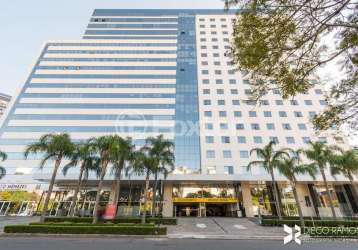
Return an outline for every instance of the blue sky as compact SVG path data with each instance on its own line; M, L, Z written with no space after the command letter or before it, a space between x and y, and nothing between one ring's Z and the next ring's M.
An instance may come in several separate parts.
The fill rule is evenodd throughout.
M80 39L84 31L93 9L98 8L203 8L223 8L223 0L116 0L62 0L58 1L48 0L1 0L0 7L0 27L1 31L0 48L0 92L12 95L15 93L16 89L22 86L44 43L48 40Z

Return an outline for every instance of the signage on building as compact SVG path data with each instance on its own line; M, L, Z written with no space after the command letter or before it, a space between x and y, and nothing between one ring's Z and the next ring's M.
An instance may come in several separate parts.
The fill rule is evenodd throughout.
M237 203L238 201L238 199L236 198L173 198L173 202L190 203Z
M10 191L23 190L27 190L28 187L27 184L0 184L0 191Z

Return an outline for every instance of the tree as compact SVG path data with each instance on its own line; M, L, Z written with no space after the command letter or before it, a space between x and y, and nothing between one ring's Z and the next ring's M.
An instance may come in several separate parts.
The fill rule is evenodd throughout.
M53 188L59 167L60 167L62 160L69 159L75 150L75 146L72 142L70 136L66 132L61 134L47 134L42 136L39 141L29 145L26 147L24 155L26 160L30 154L35 154L39 153L43 154L42 159L40 163L40 168L43 169L45 165L48 161L54 162L54 166L50 182L48 191L45 199L44 206L41 216L40 221L42 223L44 222Z
M276 168L279 161L281 157L282 157L286 155L287 157L288 153L284 151L274 151L274 148L275 142L271 141L263 148L255 148L251 149L250 154L250 156L256 153L257 157L261 158L263 160L259 160L251 161L247 167L248 171L249 170L254 166L260 166L264 168L266 172L270 174L275 198L275 206L279 219L282 219L280 203L280 197L279 193L277 189L277 184L275 179L274 170Z
M111 153L111 162L113 167L112 170L114 172L115 176L115 192L114 196L113 203L116 207L116 211L117 211L120 193L121 178L123 170L125 170L126 166L126 163L131 162L133 158L134 146L130 138L124 139L118 136L114 136L115 140L115 144ZM127 169L129 167L128 164L127 165Z
M145 187L143 200L144 210L142 214L142 221L141 219L142 224L146 224L146 214L148 203L149 188L150 180L150 175L154 173L159 165L160 159L156 157L154 157L151 151L151 147L147 145L144 145L140 150L135 152L134 154L133 169L137 175L145 176Z
M0 179L2 179L6 174L6 169L4 167L0 166ZM7 158L7 154L4 152L0 151L0 161L5 161Z
M99 163L99 159L91 147L91 146L88 140L87 142L75 145L75 149L71 157L70 162L63 167L63 174L66 175L71 168L78 166L80 167L79 175L74 195L72 199L71 205L69 211L68 216L74 216L75 210L78 194L81 188L83 181L88 179L89 172L94 171L98 178L100 173Z
M335 155L334 153L337 149L336 147L328 146L325 144L321 142L309 142L310 148L303 151L307 158L309 160L312 162L311 165L316 167L320 171L325 187L329 202L330 207L331 209L332 215L336 220L336 214L333 203L332 199L332 195L330 191L329 191L325 170L328 166L333 164Z
M173 152L174 148L174 144L172 141L164 139L163 135L160 135L156 137L150 137L146 139L146 144L151 146L150 154L154 157L159 158L159 164L154 171L154 186L153 191L152 214L153 218L156 214L156 209L155 209L157 197L158 181L158 174L163 174L166 179L169 172L173 171L174 167L174 161L175 157Z
M299 150L297 151L292 151L292 155L288 157L284 157L278 161L277 167L278 171L288 179L292 188L292 189L297 206L300 219L301 227L304 227L304 221L303 214L300 202L298 196L296 187L297 181L297 180L296 176L299 175L308 174L314 179L317 172L317 168L313 165L301 164L300 155L301 151Z
M341 155L337 155L333 160L333 164L331 166L331 174L334 176L341 174L347 178L349 180L353 190L352 190L355 194L355 198L358 199L358 191L356 185L355 185L353 176L358 174L358 150L354 149L350 150L344 151Z
M338 60L344 78L333 85L328 96L329 105L313 122L318 129L326 129L334 125L340 125L346 122L354 128L358 127L358 25L358 5L356 1L316 0L309 1L291 0L287 1L273 0L225 0L226 8L238 7L238 16L234 25L232 47L230 51L233 62L239 70L246 70L250 72L251 76L254 98L259 98L269 90L275 88L280 88L283 98L289 98L301 93L305 93L316 84L311 81L318 68L326 66L330 62L334 63Z
M109 135L107 136L103 136L96 138L92 138L89 143L91 148L99 155L100 159L99 165L100 167L100 176L98 185L97 190L95 205L95 207L93 213L93 219L92 223L95 224L98 222L98 214L100 207L100 199L101 193L103 186L103 181L107 171L107 167L111 160L111 155L115 148L116 148L116 144L117 140L115 136Z

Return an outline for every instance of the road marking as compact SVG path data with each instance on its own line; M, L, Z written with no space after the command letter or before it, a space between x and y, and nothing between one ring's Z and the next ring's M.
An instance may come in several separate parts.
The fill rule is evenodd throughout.
M206 225L204 224L198 223L200 224L196 224L196 227L201 228L206 228Z
M235 228L240 230L244 230L248 228L242 225L234 225Z

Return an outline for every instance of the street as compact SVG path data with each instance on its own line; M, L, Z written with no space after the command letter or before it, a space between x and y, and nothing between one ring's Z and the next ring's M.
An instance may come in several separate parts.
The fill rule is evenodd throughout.
M107 250L116 250L120 249L135 250L182 250L196 249L199 250L216 250L220 249L231 250L236 250L240 249L244 250L259 249L268 250L287 249L334 250L338 249L342 250L349 249L356 250L358 246L358 242L346 241L327 241L305 242L300 246L292 242L287 245L283 245L283 242L278 240L217 240L171 239L124 239L120 238L116 239L112 238L78 238L52 237L2 237L0 240L0 249L3 250L86 250L96 250L100 249Z

